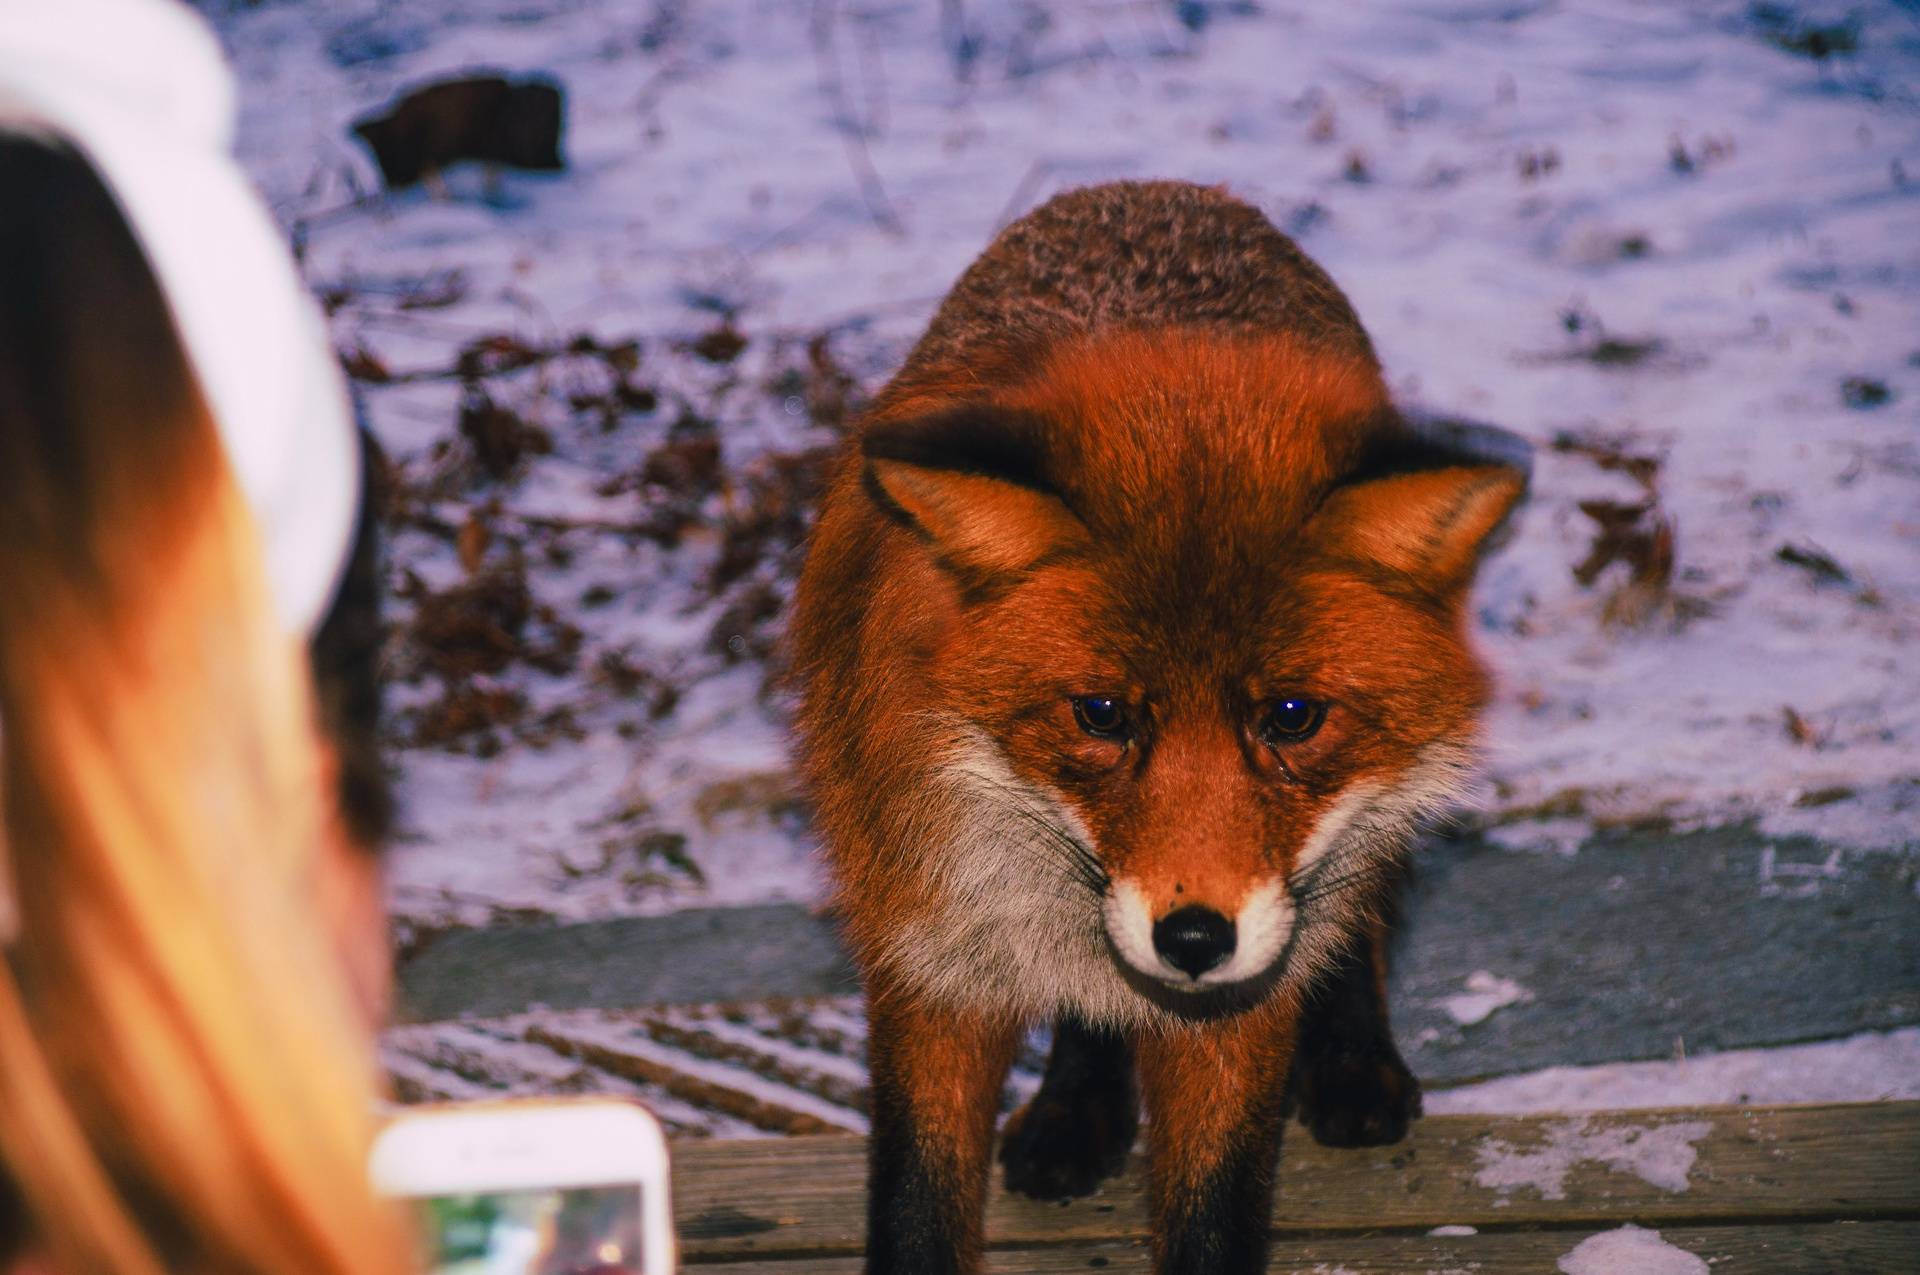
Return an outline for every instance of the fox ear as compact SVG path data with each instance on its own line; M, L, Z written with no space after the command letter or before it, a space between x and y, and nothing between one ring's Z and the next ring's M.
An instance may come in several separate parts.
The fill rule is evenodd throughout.
M866 487L885 512L924 535L944 563L968 575L991 577L1023 572L1048 555L1087 544L1089 532L1046 481L1039 439L1042 423L1031 415L984 406L962 406L925 418L875 426L862 438Z
M1522 471L1502 465L1454 465L1377 477L1335 489L1312 518L1311 531L1321 545L1336 556L1371 563L1414 579L1433 592L1449 592L1469 580L1483 544L1525 492L1526 478Z

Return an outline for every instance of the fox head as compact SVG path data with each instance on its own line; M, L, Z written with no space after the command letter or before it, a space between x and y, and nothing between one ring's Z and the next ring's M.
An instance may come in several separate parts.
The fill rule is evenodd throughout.
M937 597L925 602L923 720L940 735L941 767L979 841L945 868L951 889L996 896L989 909L1006 923L1085 930L1068 941L1050 933L1039 946L1093 943L1130 991L1180 1017L1207 1017L1257 1001L1289 969L1307 969L1358 923L1417 818L1444 805L1466 769L1486 682L1465 641L1464 601L1480 548L1524 490L1519 471L1449 455L1419 440L1391 410L1375 366L1274 337L1114 336L1061 349L1024 386L956 404L892 411L862 436L863 487L882 512L916 541ZM1017 852L1026 874L1002 870Z

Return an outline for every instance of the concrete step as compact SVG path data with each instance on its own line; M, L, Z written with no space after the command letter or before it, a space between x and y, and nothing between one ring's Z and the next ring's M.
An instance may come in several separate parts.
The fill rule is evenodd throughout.
M1626 832L1597 837L1571 855L1514 851L1476 840L1436 842L1422 851L1391 980L1396 1032L1415 1072L1436 1085L1547 1066L1672 1057L1674 1053L1789 1043L1920 1023L1920 863L1904 856L1842 853L1807 840L1773 840L1741 827L1679 834ZM555 1011L847 996L859 988L829 922L802 906L777 904L568 925L523 925L446 933L421 948L399 970L402 1017L411 1022L514 1015L541 1007Z

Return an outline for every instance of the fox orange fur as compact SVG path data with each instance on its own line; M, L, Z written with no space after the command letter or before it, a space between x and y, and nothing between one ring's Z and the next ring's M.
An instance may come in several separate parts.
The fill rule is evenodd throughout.
M1391 1042L1382 998L1384 924L1417 820L1444 807L1468 767L1485 680L1465 641L1464 599L1481 545L1524 490L1520 471L1452 451L1411 427L1389 402L1369 339L1333 282L1255 210L1219 191L1174 183L1124 183L1064 194L1008 228L962 277L841 458L813 538L791 625L802 759L870 1011L873 1123L868 1271L979 1271L983 1205L1000 1091L1020 1033L1037 1020L1055 1023L1054 1050L1037 1097L1009 1121L1000 1150L1010 1188L1045 1197L1086 1193L1123 1162L1146 1104L1157 1270L1218 1273L1262 1270L1281 1130L1290 1100L1322 1141L1395 1141L1419 1109L1418 1088Z

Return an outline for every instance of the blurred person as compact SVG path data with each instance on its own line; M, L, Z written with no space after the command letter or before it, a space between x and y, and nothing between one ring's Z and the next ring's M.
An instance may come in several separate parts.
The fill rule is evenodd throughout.
M300 1272L378 1275L410 1268L401 1216L372 1196L364 1168L376 1094L368 1028L384 1002L386 969L372 858L390 810L374 742L375 561L350 410L317 313L300 288L276 229L229 157L234 93L211 32L190 11L159 0L0 0L0 950L0 1272Z

